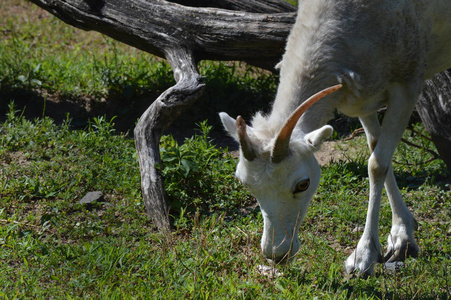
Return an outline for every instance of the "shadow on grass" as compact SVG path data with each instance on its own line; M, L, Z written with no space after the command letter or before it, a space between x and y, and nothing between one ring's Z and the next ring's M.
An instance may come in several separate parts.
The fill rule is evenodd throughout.
M123 132L133 136L133 130L138 119L144 112L170 85L159 87L155 90L143 90L128 86L115 87L102 95L64 94L57 92L50 92L44 89L24 85L19 87L4 81L0 86L0 122L4 122L8 109L9 103L14 102L16 109L22 112L23 116L28 119L32 119L46 116L52 118L56 124L60 124L67 119L68 113L72 121L71 125L76 129L84 129L94 117L104 116L108 119L114 118L114 128L119 132ZM249 86L242 82L235 82L226 77L227 73L218 71L205 78L207 86L203 96L168 128L166 134L172 134L176 140L180 142L194 134L197 124L206 119L213 127L211 134L215 143L223 147L237 148L236 143L226 135L219 120L218 113L225 110L232 116L242 115L248 122L255 112L268 107L273 100L274 92L270 87L265 91L257 91L254 86Z
M426 183L442 190L449 190L451 183L451 176L445 166L443 164L440 168L430 167L430 164L425 164L421 166L417 166L416 168L423 168L421 172L401 171L394 163L395 175L399 189L407 188L409 190L417 190L418 188ZM359 179L368 178L367 160L360 158L357 160L348 162L344 161L335 162L328 166L328 167L333 169L333 173L338 174L348 174L348 176L354 176Z

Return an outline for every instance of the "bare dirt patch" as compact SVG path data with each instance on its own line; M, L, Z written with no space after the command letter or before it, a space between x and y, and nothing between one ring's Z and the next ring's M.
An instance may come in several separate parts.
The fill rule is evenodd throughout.
M363 145L356 147L356 143L353 143L342 140L336 141L327 141L323 143L320 150L315 152L315 156L321 166L326 165L332 162L344 161L348 161L356 156L360 152L366 151L365 145Z

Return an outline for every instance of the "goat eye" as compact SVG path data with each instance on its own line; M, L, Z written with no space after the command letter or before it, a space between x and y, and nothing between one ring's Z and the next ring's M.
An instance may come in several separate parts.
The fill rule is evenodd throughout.
M297 183L294 192L294 194L307 190L310 184L310 179L306 179Z

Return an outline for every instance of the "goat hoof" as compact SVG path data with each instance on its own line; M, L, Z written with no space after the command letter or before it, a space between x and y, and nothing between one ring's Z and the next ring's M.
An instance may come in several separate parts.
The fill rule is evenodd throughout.
M366 278L373 273L375 264L381 262L382 262L382 257L380 253L376 247L370 243L371 247L363 247L358 245L356 249L347 259L345 263L345 267L348 274L357 274L362 277Z
M401 262L408 258L409 257L417 258L419 253L419 249L416 243L411 243L407 242L407 243L401 245L401 246L394 250L389 248L384 257L384 262L386 263Z

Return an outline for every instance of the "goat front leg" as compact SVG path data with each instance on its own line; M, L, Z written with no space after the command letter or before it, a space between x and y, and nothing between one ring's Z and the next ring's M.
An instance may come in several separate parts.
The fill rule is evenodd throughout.
M356 249L346 261L345 265L348 273L359 271L365 273L371 273L375 263L382 261L381 250L378 233L378 223L379 211L383 182L383 174L376 176L376 174L370 171L372 166L374 166L376 158L372 155L369 162L370 186L370 199L364 233L359 242ZM359 118L363 126L371 153L373 153L381 132L381 127L376 113Z
M163 180L160 170L161 163L159 147L160 139L163 132L176 118L199 98L205 86L197 69L197 65L190 50L180 47L179 48L166 50L166 56L173 69L176 85L170 88L161 94L143 114L134 130L135 143L139 160L141 179L141 186L145 207L155 226L164 233L168 233L170 229L170 224L168 216L167 197L164 189Z
M378 233L379 215L382 191L385 182L393 212L394 227L392 229L393 237L396 237L394 245L402 250L403 245L396 245L399 236L401 243L405 243L406 239L402 237L403 233L399 228L405 228L409 238L413 231L410 213L402 200L398 190L391 166L391 159L398 143L407 125L415 103L416 94L406 87L396 84L390 87L389 92L389 104L383 122L382 128L380 128L376 114L360 118L367 134L369 147L373 150L369 160L368 166L370 186L370 191L369 202L365 227L363 234L354 252L350 255L346 261L345 266L348 273L356 272L357 271L365 275L373 273L374 265L379 262L383 262L381 248Z
M373 153L369 159L368 172L369 170L370 191L366 222L362 236L359 241L355 250L347 259L345 263L346 271L349 273L360 272L365 276L373 273L375 264L382 261L381 247L378 233L379 215L382 190L384 183L386 170L387 170L380 158Z

